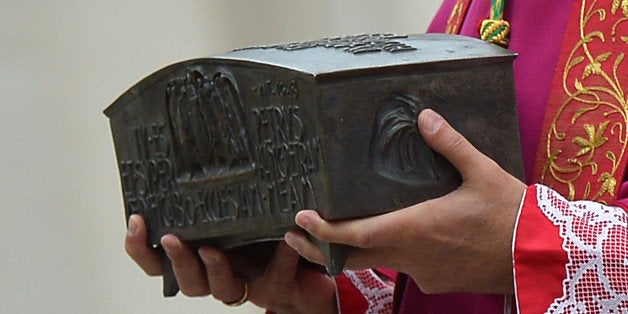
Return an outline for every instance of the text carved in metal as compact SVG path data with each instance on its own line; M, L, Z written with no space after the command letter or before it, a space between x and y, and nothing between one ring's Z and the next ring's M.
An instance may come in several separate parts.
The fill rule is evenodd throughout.
M315 209L317 203L311 177L319 171L322 157L319 136L308 131L302 118L298 102L289 104L269 98L297 97L298 91L296 82L278 83L269 80L259 84L258 97L269 103L265 106L249 108L245 113L236 85L226 76L218 73L208 77L197 71L188 71L185 76L172 79L166 88L165 99L168 110L171 134L167 134L165 124L153 122L150 127L136 126L133 130L137 159L119 161L125 204L129 212L152 216L163 227L190 227L200 224L247 219L267 215L274 217L294 212L308 206ZM181 189L189 184L210 182L209 187L197 193L182 193ZM250 127L254 132L249 131L245 122L246 114L253 118Z

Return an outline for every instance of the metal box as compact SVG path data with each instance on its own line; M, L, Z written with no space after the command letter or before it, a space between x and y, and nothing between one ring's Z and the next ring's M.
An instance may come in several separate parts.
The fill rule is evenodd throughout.
M460 175L445 159L430 149L418 133L416 118L422 109L431 108L442 115L478 148L516 177L523 177L512 73L513 52L467 37L437 34L401 36L389 34L371 34L242 49L214 57L190 60L165 67L142 80L119 97L105 112L110 121L119 168L126 215L141 214L148 224L150 244L158 246L161 235L173 233L191 245L209 244L225 250L251 243L281 239L286 231L295 227L294 214L301 209L317 209L325 219L334 220L369 216L394 210L446 194L460 185ZM350 249L339 245L320 243L329 261L328 272L339 274ZM165 295L176 294L177 288L171 273L165 272Z

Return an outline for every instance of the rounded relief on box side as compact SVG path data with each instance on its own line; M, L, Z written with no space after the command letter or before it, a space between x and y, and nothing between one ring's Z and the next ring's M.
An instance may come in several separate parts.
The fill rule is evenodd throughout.
M369 150L371 164L376 173L390 180L411 186L427 186L447 179L451 175L449 169L453 168L442 156L432 150L421 136L417 126L417 117L422 110L432 107L426 99L411 94L394 94L383 101L377 110L374 118Z

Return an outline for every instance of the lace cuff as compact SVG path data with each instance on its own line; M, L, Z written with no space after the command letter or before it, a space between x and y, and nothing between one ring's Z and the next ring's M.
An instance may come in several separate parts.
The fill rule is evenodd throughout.
M393 307L394 282L387 280L374 271L370 270L344 271L342 276L336 277L337 289L337 295L341 314L352 313L392 313Z
M517 227L514 248L515 281L518 309L522 313L616 312L628 309L628 219L623 209L588 201L580 201L570 202L551 189L541 185L535 185L528 188Z

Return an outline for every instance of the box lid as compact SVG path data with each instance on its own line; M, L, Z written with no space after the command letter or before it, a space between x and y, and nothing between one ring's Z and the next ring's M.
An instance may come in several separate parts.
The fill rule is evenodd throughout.
M337 83L343 79L362 78L384 75L408 74L414 71L443 71L449 68L474 67L501 62L509 62L517 56L514 52L474 38L448 34L425 34L405 35L383 34L364 34L258 47L243 48L209 58L200 58L179 62L163 68L141 80L118 98L103 112L110 117L146 89L185 66L200 64L226 65L259 67L265 66L292 71L308 80L321 84L328 82Z
M509 60L515 57L515 53L511 51L477 39L464 36L444 34L431 34L405 35L401 36L392 34L368 34L330 38L286 44L273 45L240 49L214 57L218 59L263 64L290 69L317 77L319 82L329 76L337 77L341 73L357 75L358 72L369 69L377 69L385 72L387 68L403 67L407 69L407 65L426 66L445 61L470 61L477 65L478 58L490 62L496 58L505 58Z

